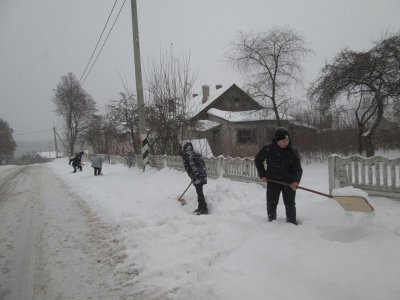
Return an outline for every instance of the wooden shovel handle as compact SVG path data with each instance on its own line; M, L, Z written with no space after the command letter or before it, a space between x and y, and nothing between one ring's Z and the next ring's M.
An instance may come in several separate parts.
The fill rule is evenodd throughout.
M317 191L300 186L297 186L298 189L301 189L310 192L318 194L326 197L333 198L333 196ZM291 187L289 186L291 185L285 182L280 181L272 179L267 179L267 182L270 182L279 184L287 186Z
M178 202L180 200L189 188L192 184L192 182L190 182L190 183L183 193L182 194L178 199Z

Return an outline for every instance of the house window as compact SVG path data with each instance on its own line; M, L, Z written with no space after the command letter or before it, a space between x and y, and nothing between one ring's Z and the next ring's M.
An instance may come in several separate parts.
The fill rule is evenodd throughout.
M240 107L241 102L239 98L229 98L227 99L230 107L237 109Z
M256 133L255 129L241 129L237 130L237 143L240 144L255 144L256 142Z

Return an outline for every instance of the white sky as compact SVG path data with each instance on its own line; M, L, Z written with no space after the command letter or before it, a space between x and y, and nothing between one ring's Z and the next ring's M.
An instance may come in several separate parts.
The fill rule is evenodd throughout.
M147 61L158 57L160 50L172 49L176 55L191 53L191 69L198 74L195 87L198 92L203 84L242 85L244 81L237 72L231 69L225 60L226 46L236 35L238 31L264 31L274 26L289 26L304 36L309 46L316 54L305 62L305 83L315 79L325 61L330 61L336 53L345 47L355 50L366 50L387 31L394 32L400 28L400 1L396 0L207 0L200 1L187 0L138 0L139 27L143 77L145 84L145 69ZM62 123L53 111L55 106L50 100L62 75L72 72L80 78L94 48L114 2L110 0L36 0L0 0L0 118L5 119L14 130L16 140L52 139L51 131L24 135L19 134L52 129L53 123L61 129ZM135 90L130 1L128 0L97 62L83 86L94 98L100 108L117 98L119 92L123 90L120 74L126 79L131 90ZM124 1L119 0L116 6L116 12Z

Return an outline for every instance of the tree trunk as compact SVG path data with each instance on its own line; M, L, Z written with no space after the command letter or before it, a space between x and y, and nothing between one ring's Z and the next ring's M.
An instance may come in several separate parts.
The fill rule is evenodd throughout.
M358 130L358 151L360 155L362 155L363 149L363 140L362 136L363 132L363 129L359 127Z
M377 104L377 115L369 131L364 137L365 144L366 150L366 156L369 157L374 156L373 136L382 119L384 110L383 98L379 96L379 93L377 97L376 95L375 97Z
M366 157L370 157L374 156L374 148L373 144L372 137L369 133L367 136L363 136L363 139L366 151Z

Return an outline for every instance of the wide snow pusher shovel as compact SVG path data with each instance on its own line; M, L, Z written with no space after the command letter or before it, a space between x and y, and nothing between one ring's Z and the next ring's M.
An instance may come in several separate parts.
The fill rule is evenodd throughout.
M327 194L317 191L306 188L305 187L297 186L297 188L310 192L334 199L345 211L360 212L371 212L375 210L365 197L356 195L342 196L335 196ZM271 179L267 179L267 182L271 182L287 186L291 186L288 183L276 180Z

